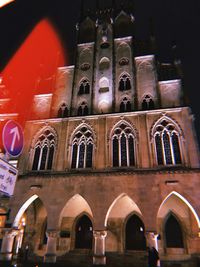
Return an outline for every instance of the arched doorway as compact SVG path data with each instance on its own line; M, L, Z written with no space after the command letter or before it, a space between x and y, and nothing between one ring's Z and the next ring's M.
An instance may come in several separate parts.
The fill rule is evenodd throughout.
M93 229L92 224L92 223L88 216L84 215L77 221L75 231L75 248L84 249L92 249Z
M46 251L46 246L43 236L47 234L45 234L44 226L47 221L47 212L45 207L41 199L37 195L33 195L22 205L17 214L15 218L13 223L13 227L19 229L17 236L15 238L13 246L13 255L18 254L18 253L24 256L24 259L30 257L34 254L44 255Z
M136 215L132 215L128 220L126 224L125 231L125 249L128 250L145 250L146 248L146 241L144 233L145 229L144 230L144 225L140 218Z
M184 248L183 238L182 231L181 227L178 221L173 214L170 214L170 215L167 220L165 224L165 231L166 247L169 248Z

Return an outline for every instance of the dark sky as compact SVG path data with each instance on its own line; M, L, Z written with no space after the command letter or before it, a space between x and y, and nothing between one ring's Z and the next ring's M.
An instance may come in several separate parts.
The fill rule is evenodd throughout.
M200 135L200 113L199 100L200 90L199 81L200 43L200 0L194 0L186 1L180 0L133 0L135 8L134 12L136 27L136 38L141 39L145 39L149 37L149 21L152 17L154 26L158 50L157 54L160 61L165 62L170 61L172 53L171 50L172 43L175 41L177 45L178 51L182 64L184 76L184 89L190 101L189 103L195 116L198 135ZM0 44L0 71L4 68L11 57L34 27L42 18L47 17L53 22L63 42L65 48L68 54L70 53L72 58L76 35L75 25L80 15L81 0L75 0L71 1L65 0L16 0L16 1L0 9L0 23L1 27ZM85 6L95 7L96 0L85 0ZM109 5L112 0L99 0L101 4Z

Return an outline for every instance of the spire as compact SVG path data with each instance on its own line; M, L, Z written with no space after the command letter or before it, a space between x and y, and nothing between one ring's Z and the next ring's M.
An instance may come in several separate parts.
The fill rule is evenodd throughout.
M174 65L176 69L177 74L179 78L183 78L182 66L180 58L178 52L177 44L175 40L174 41L173 39L171 48L172 54L172 58Z
M156 44L155 31L154 22L152 17L150 17L149 20L149 26L150 42L150 52L154 54L155 54L157 49Z
M81 0L81 8L80 19L81 21L84 15L84 0Z

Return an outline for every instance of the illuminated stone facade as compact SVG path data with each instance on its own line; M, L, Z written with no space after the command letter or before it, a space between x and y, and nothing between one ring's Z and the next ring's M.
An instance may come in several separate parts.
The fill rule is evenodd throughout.
M75 65L58 68L54 94L35 96L32 109L36 114L32 121L27 121L24 132L25 144L18 166L20 174L16 186L14 195L9 201L10 214L2 234L1 258L8 260L16 255L20 249L29 248L28 258L36 257L47 262L66 261L74 255L77 260L85 253L96 264L121 262L133 266L147 266L146 247L155 247L159 253L162 266L171 266L175 264L186 267L196 267L200 254L199 229L200 225L199 214L200 167L198 146L193 125L193 118L190 108L184 105L181 81L178 74L166 80L159 73L162 66L152 53L135 53L135 41L132 36L135 21L133 16L127 11L121 11L114 15L108 10L97 13L95 20L87 16L80 21L78 31L79 35ZM170 68L175 72L177 66L171 64Z

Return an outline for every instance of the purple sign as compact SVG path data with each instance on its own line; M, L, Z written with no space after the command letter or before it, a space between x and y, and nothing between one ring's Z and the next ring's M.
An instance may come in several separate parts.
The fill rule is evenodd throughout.
M15 157L19 156L21 154L23 147L24 140L23 136L23 132L21 126L17 123L14 121L10 120L4 125L3 132L3 136L2 134L4 148L9 155Z

